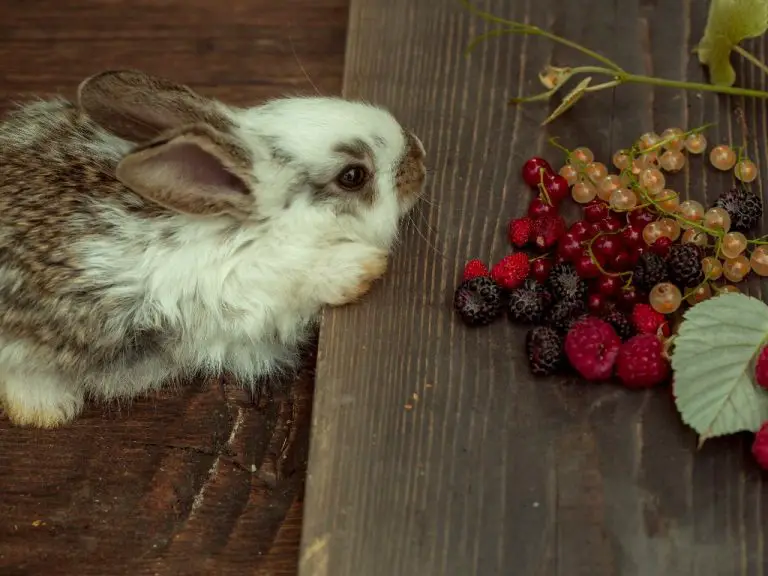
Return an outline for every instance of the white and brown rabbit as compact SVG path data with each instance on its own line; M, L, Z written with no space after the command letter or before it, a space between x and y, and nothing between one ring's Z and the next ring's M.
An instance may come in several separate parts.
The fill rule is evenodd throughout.
M13 424L54 428L77 417L86 398L127 399L189 374L229 372L245 385L295 365L298 350L324 305L343 305L358 299L383 272L401 220L417 201L425 182L424 149L420 141L380 107L334 98L284 98L242 110L204 97L181 85L132 70L96 74L80 84L77 103L60 99L35 102L20 108L0 124L0 401Z

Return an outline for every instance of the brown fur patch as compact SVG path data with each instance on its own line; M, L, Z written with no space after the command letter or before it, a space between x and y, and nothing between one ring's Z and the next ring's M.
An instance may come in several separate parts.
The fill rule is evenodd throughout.
M408 145L406 153L400 162L397 169L395 181L398 193L402 199L409 198L415 196L420 192L426 176L426 170L424 162L425 155L415 136L407 131L405 135Z

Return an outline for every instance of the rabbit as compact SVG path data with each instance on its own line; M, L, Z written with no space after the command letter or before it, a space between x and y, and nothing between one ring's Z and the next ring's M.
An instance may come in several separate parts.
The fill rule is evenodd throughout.
M128 69L103 71L81 81L75 102L61 98L33 101L8 114L0 125L0 402L12 425L52 429L76 421L87 400L124 401L192 375L230 373L242 386L296 369L300 351L325 307L356 303L384 273L403 219L423 194L426 178L424 145L414 133L402 127L389 111L371 104L334 97L281 97L248 108L226 105L171 80Z

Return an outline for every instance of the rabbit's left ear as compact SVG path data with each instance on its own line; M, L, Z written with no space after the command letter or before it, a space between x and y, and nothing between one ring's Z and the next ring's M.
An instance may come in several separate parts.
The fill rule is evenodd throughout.
M240 218L246 218L254 208L254 180L250 173L249 153L230 137L222 134L205 125L192 125L176 130L134 150L125 156L117 166L116 177L125 185L144 198L181 213L202 216L214 216L226 214Z
M229 132L233 123L219 109L215 102L195 92L188 87L163 78L152 76L140 71L130 70L111 70L94 75L84 80L78 88L78 104L81 110L103 128L121 138L136 143L144 142L155 138L167 130L202 122L222 132Z

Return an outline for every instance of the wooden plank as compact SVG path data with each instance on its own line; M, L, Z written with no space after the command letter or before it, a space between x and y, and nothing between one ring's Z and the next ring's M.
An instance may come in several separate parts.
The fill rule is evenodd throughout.
M313 359L311 353L300 378L255 399L229 385L226 378L194 383L121 406L89 406L83 417L68 427L53 431L12 429L0 411L0 575L165 575L196 574L279 576L296 574L313 384ZM57 92L72 98L81 79L107 67L132 67L167 76L234 104L257 103L268 97L315 92L301 67L323 93L340 93L348 0L254 0L217 3L206 0L142 0L126 3L109 0L42 0L38 2L0 1L0 112L11 107L14 100Z
M509 98L540 91L536 75L547 63L570 65L587 62L578 54L537 37L506 37L487 42L467 60L461 55L471 38L489 29L452 0L352 0L345 77L345 94L386 105L424 139L433 175L427 199L396 252L390 273L362 305L327 313L321 333L301 565L301 576L545 575L549 576L756 575L768 572L765 525L768 520L768 489L749 454L749 436L710 441L697 453L695 436L681 424L667 390L631 393L614 386L530 378L524 357L524 332L504 321L482 331L463 328L451 312L450 300L464 261L474 257L496 260L508 251L504 229L509 218L523 214L531 196L518 176L523 160L534 155L563 161L546 139L557 135L566 146L587 145L607 163L613 150L632 144L644 131L718 123L708 134L712 142L749 142L751 155L767 173L765 104L637 85L592 95L547 130L538 126L552 108L544 104L512 109L504 104ZM700 81L706 79L691 50L703 31L707 8L704 2L505 0L479 0L479 6L501 16L542 26L612 57L630 71ZM729 184L729 177L709 171L699 159L673 180L675 187L707 204ZM744 83L766 89L765 79L742 63L738 72ZM747 135L735 118L738 108L745 112ZM765 44L751 46L764 58Z

